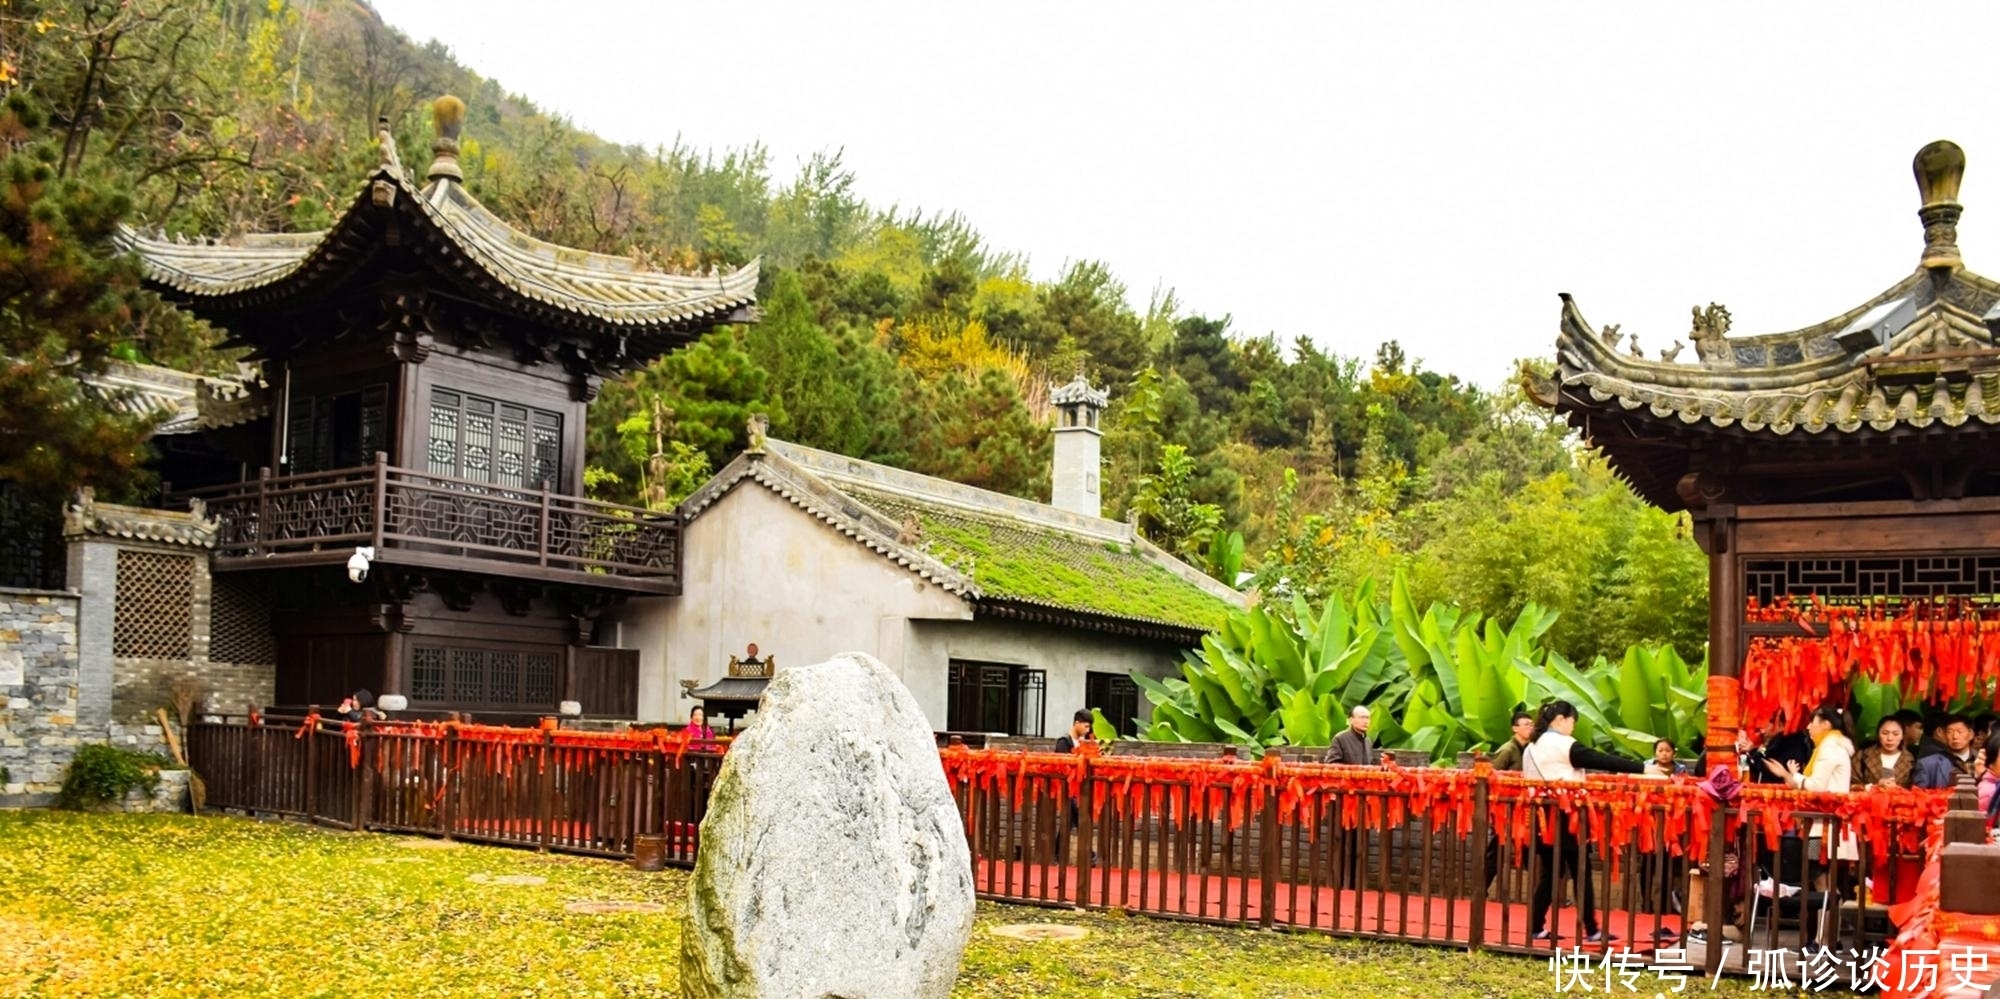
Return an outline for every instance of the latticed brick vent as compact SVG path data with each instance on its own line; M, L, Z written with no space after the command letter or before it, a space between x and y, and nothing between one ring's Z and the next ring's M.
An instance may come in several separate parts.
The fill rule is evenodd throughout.
M192 655L192 609L195 565L193 556L129 550L119 550L116 563L116 605L113 634L113 655L128 658L187 659Z
M213 577L210 632L210 661L248 665L275 665L275 648L272 632L270 590L241 574L218 573Z

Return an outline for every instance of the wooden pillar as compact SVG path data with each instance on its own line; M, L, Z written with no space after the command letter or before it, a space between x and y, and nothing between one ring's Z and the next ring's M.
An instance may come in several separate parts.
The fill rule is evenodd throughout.
M1736 766L1735 741L1741 721L1741 669L1745 653L1743 627L1745 612L1742 560L1736 544L1736 521L1734 505L1716 505L1696 513L1697 536L1709 558L1709 646L1708 717L1706 739L1706 758L1708 765Z

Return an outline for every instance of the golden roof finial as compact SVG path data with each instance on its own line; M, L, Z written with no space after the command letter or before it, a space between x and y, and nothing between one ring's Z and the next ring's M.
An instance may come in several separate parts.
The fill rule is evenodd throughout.
M1961 148L1949 140L1939 140L1924 146L1914 157L1913 168L1923 201L1918 214L1925 227L1925 248L1921 264L1925 268L1957 269L1963 263L1956 241L1956 224L1963 210L1957 199L1965 164L1965 156Z
M465 117L466 107L463 101L453 95L445 95L435 101L432 108L434 125L437 135L433 145L434 159L427 172L427 180L447 179L463 182L463 175L458 164L459 138Z

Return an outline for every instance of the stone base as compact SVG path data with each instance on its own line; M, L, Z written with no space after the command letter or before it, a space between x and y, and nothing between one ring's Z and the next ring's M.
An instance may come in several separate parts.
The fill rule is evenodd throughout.
M190 770L164 770L159 773L159 781L151 796L137 789L129 792L117 810L129 813L182 813L187 811L190 782Z

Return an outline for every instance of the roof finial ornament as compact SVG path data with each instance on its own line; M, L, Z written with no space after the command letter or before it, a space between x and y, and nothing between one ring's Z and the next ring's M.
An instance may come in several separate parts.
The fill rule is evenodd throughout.
M769 423L767 414L757 413L748 418L746 427L748 439L747 453L760 455L765 452Z
M1963 264L1956 240L1956 224L1963 210L1957 200L1966 158L1961 148L1948 140L1939 140L1926 145L1914 156L1913 167L1923 201L1918 213L1925 229L1925 248L1920 266L1930 269L1957 269Z
M458 164L459 138L465 117L466 107L462 100L452 95L444 95L433 103L433 120L437 135L433 145L434 159L427 172L427 180L447 179L463 183L463 175Z
M1713 302L1705 309L1699 306L1691 307L1692 319L1690 338L1694 343L1698 358L1705 366L1712 367L1734 366L1735 360L1734 352L1726 342L1726 336L1731 326L1732 319L1726 307Z

